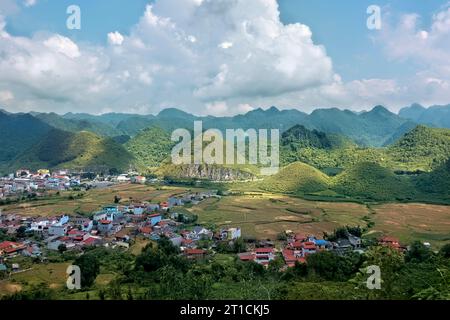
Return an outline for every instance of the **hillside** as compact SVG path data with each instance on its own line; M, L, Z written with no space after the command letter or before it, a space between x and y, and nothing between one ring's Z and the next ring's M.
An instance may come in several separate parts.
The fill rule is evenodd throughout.
M22 167L30 168L35 170L41 168L57 168L76 169L91 170L107 172L110 170L122 171L127 169L133 160L133 156L129 153L120 145L109 138L102 138L90 132L85 131L77 133L73 133L54 129L47 134L41 141L24 152L11 162L10 166L12 169Z
M288 193L292 193L296 194L301 193L311 193L326 190L329 186L329 178L325 174L314 168L306 164L299 162L295 162L281 169L280 172L272 176L265 178L259 185L261 189L274 192Z
M409 107L404 108L400 110L399 115L405 119L409 119L417 123L436 127L445 128L450 128L450 105L438 106L433 106L426 108L418 104L414 104Z
M381 106L377 106L370 111L358 114L349 110L329 109L319 109L314 111L310 116L310 120L315 128L326 133L334 133L347 136L360 145L365 146L370 146L381 147L407 120L403 119L389 111L385 108Z
M112 137L121 135L122 133L120 130L109 124L94 120L96 118L88 119L68 119L58 115L54 113L33 113L33 116L37 118L51 126L57 129L73 132L88 131L98 134L98 135Z
M133 154L136 160L141 166L146 168L151 167L156 167L161 165L162 161L166 159L170 156L171 150L174 145L169 134L163 129L156 127L151 127L141 131L139 134L127 142L124 146L131 154Z
M361 162L350 168L334 178L333 183L333 190L341 194L352 197L373 200L379 200L383 201L390 200L404 200L414 198L416 192L408 177L400 177L396 175L389 169L375 163L365 162Z
M0 110L0 166L10 161L23 151L29 148L36 143L53 128L41 120L35 118L29 114L13 114Z
M406 134L399 140L387 149L387 153L396 164L401 167L403 166L416 170L428 171L447 160L450 156L450 129L442 129L430 128L423 126L419 126Z
M417 187L421 192L435 196L441 198L443 197L450 201L450 157L445 163L441 165L433 171L415 178L415 182Z

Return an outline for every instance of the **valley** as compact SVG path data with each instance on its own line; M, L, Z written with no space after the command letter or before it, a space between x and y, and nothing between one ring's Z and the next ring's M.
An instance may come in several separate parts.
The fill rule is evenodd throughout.
M300 197L262 191L253 188L252 191L244 190L232 185L231 194L220 199L208 199L195 206L189 206L178 210L198 215L199 223L219 227L241 227L244 237L259 240L266 239L277 240L278 235L288 229L300 233L321 235L325 232L330 233L338 227L349 225L366 228L366 236L373 239L387 235L395 236L405 243L418 240L432 243L437 248L450 241L450 206L413 203L365 203L305 200ZM46 217L67 214L73 216L81 215L90 216L92 212L112 203L115 196L119 196L126 203L147 201L153 203L159 203L172 196L176 196L188 192L201 192L205 188L185 186L156 186L125 184L119 184L109 188L88 190L80 199L70 199L71 192L64 192L54 198L1 206L3 214L19 214L25 216L35 216Z

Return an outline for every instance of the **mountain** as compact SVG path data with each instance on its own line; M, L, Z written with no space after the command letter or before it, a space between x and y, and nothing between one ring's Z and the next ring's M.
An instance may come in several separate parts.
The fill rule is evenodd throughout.
M450 128L450 105L437 106L433 106L426 108L418 104L414 104L409 107L404 108L400 110L399 115L400 116L406 119L409 119L419 124L443 128Z
M268 191L286 193L292 193L296 194L301 193L311 193L326 190L329 186L329 177L320 171L306 164L299 162L295 162L281 169L277 174L265 178L260 184L260 188Z
M403 108L398 112L399 116L403 118L408 119L415 121L418 121L421 117L426 111L427 109L421 105L416 103L408 107Z
M424 193L436 196L440 198L445 197L450 201L450 157L446 162L442 164L433 171L429 173L419 176L416 180L416 184L418 189Z
M408 177L402 177L395 175L393 171L378 164L369 162L361 162L349 168L339 175L334 178L333 185L333 190L344 195L364 199L385 201L392 200L404 200L414 198L416 192L413 185Z
M21 114L23 113L13 114L0 110L0 165L11 160L19 154L39 141L46 134L53 128L51 126L29 114Z
M415 167L416 170L428 171L447 160L450 156L450 129L445 129L431 128L420 125L411 131L407 133L400 139L387 149L387 153L393 161L399 164L411 167Z
M120 130L111 125L95 120L95 117L87 117L84 119L66 118L55 113L32 113L33 116L37 118L51 126L58 129L72 132L89 131L97 134L103 136L110 136L108 137L118 136L122 134Z
M318 130L328 133L334 133L347 136L360 145L365 146L372 146L381 147L407 120L403 119L389 111L385 108L381 106L377 106L370 111L357 114L357 113L347 110L340 110L336 108L330 109L318 109L311 113L310 120L313 126Z
M216 128L224 132L227 129L279 129L282 133L299 124L310 130L315 130L329 134L336 134L347 137L362 146L382 146L392 141L413 126L412 121L404 119L392 113L382 106L377 106L370 111L359 113L335 108L329 109L317 109L309 115L296 109L290 110L280 110L274 107L265 110L258 108L247 113L230 117L196 116L175 108L169 108L162 111L157 115L120 114L112 113L101 115L78 114L70 113L60 116L53 114L43 114L35 113L34 115L53 127L74 132L84 130L89 131L105 136L116 136L127 135L132 137L138 134L142 130L149 127L159 127L169 132L179 128L192 130L194 121L202 121L204 129Z
M10 167L15 168L24 167L36 170L40 168L60 168L82 170L90 170L106 172L112 169L120 172L126 170L133 161L133 156L120 145L109 138L103 138L90 132L84 131L76 133L53 129L44 136L40 141L30 148L26 150L15 159L11 163Z
M137 162L141 164L142 167L158 167L166 159L170 156L171 150L175 144L171 140L170 134L158 127L151 127L141 131L124 145L127 150L135 157Z

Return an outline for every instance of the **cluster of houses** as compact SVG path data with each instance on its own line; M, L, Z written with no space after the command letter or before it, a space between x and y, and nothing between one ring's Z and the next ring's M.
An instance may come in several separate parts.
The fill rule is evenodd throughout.
M99 211L93 213L92 217L62 215L55 217L26 217L16 214L0 214L0 228L6 235L13 236L18 234L20 228L24 234L36 235L39 237L26 237L26 239L41 239L39 240L28 240L19 243L8 241L0 243L0 266L5 258L6 259L21 255L33 257L42 257L41 249L63 252L69 250L80 251L87 246L100 246L129 248L131 241L139 235L155 241L164 236L170 240L172 244L181 248L183 253L189 258L200 258L206 256L206 250L197 249L199 240L232 240L241 236L240 228L223 229L216 233L201 226L186 228L186 224L196 222L196 217L185 213L177 213L176 207L189 203L197 203L205 199L217 196L217 191L213 190L199 193L186 194L178 197L170 197L165 201L157 204L145 202L122 205L116 204L102 207Z
M347 235L347 238L339 239L334 242L328 241L323 239L319 239L313 235L308 236L301 234L295 234L290 231L286 231L287 239L280 249L276 249L273 243L267 241L260 243L251 251L238 254L239 259L242 261L253 261L264 266L268 266L269 262L277 258L277 253L281 254L287 267L292 267L297 263L306 263L306 257L311 254L314 254L321 251L333 251L338 254L342 255L349 251L355 251L362 252L362 247L360 238L350 234Z
M130 172L126 174L121 174L117 176L100 176L94 173L88 172L82 172L70 170L56 170L52 172L47 169L41 169L34 172L27 169L21 169L4 177L0 177L0 199L13 198L21 196L25 193L34 194L37 196L43 196L46 191L54 190L57 191L69 190L73 188L102 186L105 182L109 185L116 183L127 183L144 184L148 182L158 182L157 178L149 181L145 177L134 172Z
M179 196L173 196L160 203L139 202L126 205L115 204L103 207L90 217L61 215L56 217L25 217L15 214L2 214L0 209L0 229L5 235L16 236L20 229L23 234L32 234L38 237L21 237L28 240L20 242L8 241L0 242L0 271L5 268L4 260L20 255L36 258L44 258L46 250L63 252L69 250L80 251L87 246L99 246L129 248L133 239L139 236L155 241L164 237L170 240L174 246L179 247L183 255L190 259L203 259L221 242L231 243L242 237L241 228L225 228L218 230L212 230L196 224L196 217L176 208L188 203L195 204L212 197L219 197L217 190L196 193L189 193ZM255 244L247 244L247 252L237 254L240 261L253 261L267 267L270 262L278 257L283 258L286 267L292 267L297 263L306 263L307 256L324 250L333 251L340 255L350 251L362 252L361 239L349 233L344 238L331 241L286 231L286 239L278 249L273 241L260 241ZM394 237L384 237L379 240L380 244L400 250L404 249Z
M33 193L38 196L43 194L46 190L55 190L59 191L81 186L81 176L78 174L72 174L67 171L63 170L56 171L52 173L46 169L41 169L36 172L32 172L26 169L21 169L14 174L10 174L9 176L0 178L0 199L5 198L10 198L19 196L25 193Z

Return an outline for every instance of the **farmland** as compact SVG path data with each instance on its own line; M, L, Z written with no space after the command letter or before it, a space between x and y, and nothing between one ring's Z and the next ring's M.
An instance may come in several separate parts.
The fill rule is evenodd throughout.
M407 243L413 240L421 240L429 242L437 246L450 241L450 206L445 206L422 204L404 204L396 203L369 205L354 203L347 203L310 201L294 197L268 193L249 193L244 195L224 197L220 199L209 199L189 210L199 216L199 222L205 224L213 224L217 226L241 226L244 235L261 239L275 239L280 232L288 230L305 234L312 234L321 235L325 232L331 232L339 226L348 225L366 227L370 221L373 225L368 232L368 236L392 235Z
M366 227L370 221L372 225L367 235L375 237L383 234L395 236L407 243L416 240L426 241L438 246L450 241L450 206L412 203L388 203L370 204L346 202L313 201L287 195L255 191L247 191L242 194L208 199L195 206L189 206L184 209L199 216L199 223L220 226L240 226L246 236L261 239L275 239L280 232L287 230L320 236L325 232L331 232L339 226L349 225ZM66 192L41 200L3 206L1 208L5 214L14 213L26 216L53 216L63 214L83 214L88 215L102 206L112 203L116 195L122 199L121 204L130 201L149 201L155 203L167 200L170 196L184 193L190 190L194 192L203 189L195 188L164 186L160 187L128 184L120 184L110 188L89 190L80 197L74 197L72 193Z

